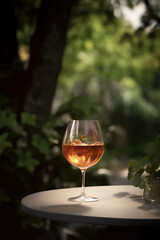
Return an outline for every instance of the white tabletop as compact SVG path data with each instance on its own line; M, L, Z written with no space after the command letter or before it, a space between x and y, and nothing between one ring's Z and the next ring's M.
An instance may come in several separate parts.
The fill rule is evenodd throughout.
M160 224L160 205L152 205L144 202L142 195L144 190L128 185L122 185L120 186L108 186L90 187L86 187L86 193L93 197L98 197L99 201L95 202L81 203L74 203L67 200L69 198L80 194L81 188L73 188L53 190L40 192L29 195L23 198L21 202L22 210L27 213L36 216L50 219L54 220L70 222L79 222L96 224L119 225L155 225Z

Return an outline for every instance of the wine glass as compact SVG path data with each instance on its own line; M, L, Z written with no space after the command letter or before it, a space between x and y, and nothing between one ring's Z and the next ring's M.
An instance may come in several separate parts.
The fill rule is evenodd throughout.
M70 198L67 200L71 201L82 202L87 202L96 201L99 199L98 198L87 196L85 192L85 177L86 169L96 164L101 158L103 154L104 150L104 146L103 139L99 122L96 120L70 120L68 123L63 140L62 147L62 151L65 158L68 162L77 167L81 170L82 178L82 191L80 195L75 197Z

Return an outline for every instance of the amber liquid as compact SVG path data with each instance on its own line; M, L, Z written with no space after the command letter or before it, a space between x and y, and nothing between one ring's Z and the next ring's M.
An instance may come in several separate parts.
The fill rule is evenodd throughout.
M62 151L65 158L66 159L73 165L81 169L82 170L92 166L96 164L101 158L103 154L104 150L104 144L102 143L99 143L95 144L63 144L62 147Z

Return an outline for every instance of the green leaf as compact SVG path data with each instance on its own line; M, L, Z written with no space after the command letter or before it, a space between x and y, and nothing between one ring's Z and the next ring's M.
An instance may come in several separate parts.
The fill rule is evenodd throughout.
M130 180L132 185L134 185L136 187L144 188L144 184L142 179L141 178L142 174L144 171L145 170L144 167L149 161L150 160L149 156L146 156L144 157L139 160L132 160L128 163L129 167L128 170L128 180Z
M138 160L131 160L128 162L128 166L129 168L133 166L137 161Z
M36 125L36 115L25 112L21 113L21 123L24 124L29 125L33 127L37 126Z
M44 138L40 135L36 134L35 133L32 137L32 146L36 147L40 152L40 153L44 154L48 154L50 149L50 145L49 141Z
M135 172L139 171L139 170L145 166L149 161L150 160L149 156L146 156L144 157L139 160L137 160L133 167Z
M15 113L10 111L9 112L7 111L1 111L0 114L0 128L6 127L13 128L14 128L15 124L17 124L17 120L16 117L17 117Z
M22 132L22 128L21 127L17 121L17 116L14 112L10 111L6 111L8 110L4 111L1 111L0 114L0 128L2 128L6 127L13 130L13 131L17 133L21 133Z
M17 166L19 167L23 167L27 169L30 173L33 173L36 167L37 166L39 165L39 161L32 156L32 152L29 150L26 152L22 152L24 151L19 152L20 154L19 153L19 158L17 162Z
M8 140L7 142L8 133L4 133L0 135L0 155L4 150L5 148L12 147L12 145Z
M149 156L146 156L138 160L130 160L128 163L129 168L128 169L129 173L128 171L128 177L129 181L133 176L135 176L137 172L141 169L143 169L145 165L149 162L150 159Z
M135 185L133 186L137 187L141 186L141 180L142 182L141 177L141 176L143 172L143 170L142 170L138 172L137 172L131 181L132 185Z
M146 146L145 153L149 155L150 156L150 160L151 166L152 168L157 169L159 167L160 163L160 136L159 134L156 138L156 140L150 143Z
M133 167L129 167L128 170L128 177L127 175L128 179L129 180L134 176L134 172Z

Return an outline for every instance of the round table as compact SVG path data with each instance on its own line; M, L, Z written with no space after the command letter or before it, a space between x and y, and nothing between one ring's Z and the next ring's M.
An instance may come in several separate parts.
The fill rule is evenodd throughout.
M76 203L68 201L69 197L75 196L80 194L81 190L80 188L69 188L53 190L38 192L27 196L22 199L21 204L22 210L27 213L36 216L49 219L68 222L75 222L84 223L114 225L132 226L141 225L160 225L160 205L154 205L146 203L143 198L143 190L134 187L129 185L120 185L118 186L108 186L90 187L86 187L86 191L87 195L92 196L98 197L99 201L95 202L81 203Z

